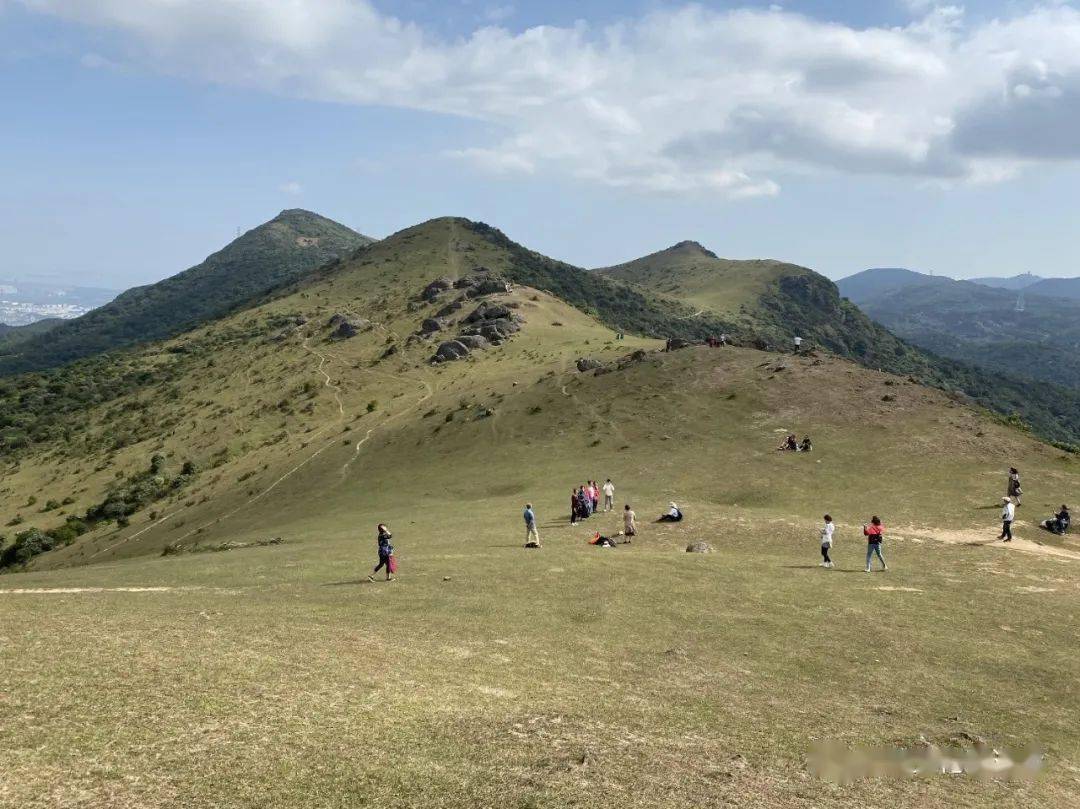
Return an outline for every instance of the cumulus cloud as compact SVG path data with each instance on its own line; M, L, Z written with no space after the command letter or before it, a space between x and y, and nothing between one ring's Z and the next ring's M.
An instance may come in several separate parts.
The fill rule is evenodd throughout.
M737 198L776 194L784 175L811 172L870 173L952 182L1001 180L1039 161L1080 159L1073 133L1080 117L1080 11L1053 1L1000 20L969 24L958 6L908 0L917 15L903 28L860 28L820 21L781 9L712 11L696 5L667 8L611 25L540 26L517 32L489 23L460 39L439 38L415 24L382 13L366 0L18 0L33 11L116 32L124 50L107 57L175 74L287 95L345 103L389 105L469 117L490 124L490 140L448 153L493 173L558 173L612 186L657 193L714 192Z
M296 181L288 181L279 186L279 190L284 193L295 196L300 195L303 191L302 185Z

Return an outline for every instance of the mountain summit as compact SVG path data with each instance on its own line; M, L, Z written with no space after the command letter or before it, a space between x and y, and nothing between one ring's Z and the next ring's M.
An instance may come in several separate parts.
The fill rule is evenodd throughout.
M0 359L0 375L44 369L117 348L167 338L228 313L251 302L272 289L299 278L334 259L346 256L373 240L320 215L300 209L290 209L242 235L194 267L152 285L130 289L110 303L42 334L19 343L16 352Z

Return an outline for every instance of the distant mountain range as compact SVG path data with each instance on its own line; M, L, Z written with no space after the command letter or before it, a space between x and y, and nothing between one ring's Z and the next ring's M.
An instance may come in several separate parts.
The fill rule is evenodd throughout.
M1030 274L1007 279L987 279L960 281L895 268L867 270L838 282L839 290L874 319L899 336L935 353L1003 373L1080 388L1080 279L1044 279Z

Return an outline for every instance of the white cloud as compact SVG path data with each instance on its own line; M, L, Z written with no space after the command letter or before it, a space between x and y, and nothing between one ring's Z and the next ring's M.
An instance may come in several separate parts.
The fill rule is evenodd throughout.
M303 191L302 185L296 181L288 181L279 186L279 190L284 193L295 196L300 195Z
M919 16L904 28L860 28L810 19L782 9L719 11L694 5L658 11L602 28L540 26L516 33L488 24L462 39L443 40L412 24L381 13L367 0L20 0L32 10L119 32L128 50L107 56L169 73L299 97L349 103L390 105L470 117L489 123L497 136L451 154L496 173L557 173L618 187L654 192L711 191L736 198L777 194L781 177L798 172L876 173L954 183L1000 181L1040 161L1080 159L1069 134L1076 131L1080 93L1080 11L1053 1L1006 19L969 24L959 6L906 0Z

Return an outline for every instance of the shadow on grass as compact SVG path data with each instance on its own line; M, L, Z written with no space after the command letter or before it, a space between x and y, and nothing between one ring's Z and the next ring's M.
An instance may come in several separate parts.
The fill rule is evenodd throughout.
M826 570L818 564L814 565L807 564L805 565L787 565L781 566L785 569L798 570ZM853 568L849 569L843 568L835 568L827 569L832 573L852 573L863 572L863 568Z
M324 587L343 586L363 585L372 583L365 577L361 579L344 581L331 582L323 584ZM376 583L381 580L376 579Z

